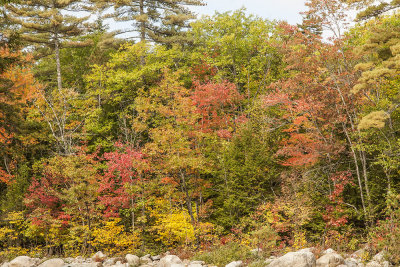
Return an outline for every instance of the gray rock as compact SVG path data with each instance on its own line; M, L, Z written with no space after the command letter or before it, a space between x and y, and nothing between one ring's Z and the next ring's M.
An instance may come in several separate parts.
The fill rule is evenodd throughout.
M349 267L358 267L358 265L360 262L359 260L352 258L347 258L346 257L345 262L344 264Z
M384 261L382 264L383 267L390 267L391 265L388 261Z
M204 265L195 263L191 263L187 265L189 266L187 267L201 267Z
M310 252L289 252L283 256L276 259L271 262L268 266L271 267L294 267L292 266L301 267L314 267L316 266L316 262L314 254Z
M95 262L102 262L108 257L105 254L100 251L96 252L92 257L92 260Z
M115 258L110 258L106 259L103 263L103 266L111 266L115 264L116 260Z
M315 249L314 247L309 247L311 248L306 248L296 251L299 252L307 252L314 253Z
M156 256L151 256L151 258L153 261L157 261L161 259L161 256L159 255L154 255Z
M241 261L236 261L232 262L226 265L225 267L239 267L243 266L243 262Z
M322 255L334 253L337 254L336 251L332 250L334 249L329 248L325 250L322 252Z
M44 262L39 265L38 267L62 267L64 264L64 260L57 258L53 259L51 259Z
M102 263L98 262L84 262L78 263L74 262L76 263L72 263L68 264L62 266L65 267L101 267L102 265Z
M316 262L316 266L319 267L336 267L345 263L345 262L342 256L336 253L327 253L319 258Z
M33 259L27 256L20 256L18 257L17 257L8 263L8 267L32 267L36 265L37 264L39 260L37 259Z
M138 256L130 254L127 254L125 257L126 260L129 266L131 266L135 267L140 265L140 258Z
M256 249L252 249L250 252L254 255L260 255L258 254L262 253L262 249L260 248L254 248Z
M151 264L152 262L152 258L151 260L150 255L146 255L140 258L140 262L143 264Z
M363 259L364 255L366 254L366 250L365 249L361 249L356 251L352 254L351 255L350 257L352 258L359 259L361 259L359 260Z
M168 255L162 258L161 258L157 265L157 267L178 267L172 265L183 265L183 263L180 258L174 255Z
M203 261L193 261L189 263L192 264L196 264L205 265L205 262Z
M383 251L375 255L372 259L372 260L377 262L380 263L384 262L384 258L385 256Z
M367 263L366 266L367 267L382 267L382 266L379 262L375 261L371 261Z

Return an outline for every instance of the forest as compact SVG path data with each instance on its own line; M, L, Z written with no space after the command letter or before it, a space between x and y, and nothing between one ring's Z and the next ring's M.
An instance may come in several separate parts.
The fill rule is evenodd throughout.
M241 253L256 248L266 255L309 247L351 252L365 246L372 252L387 251L390 263L400 265L400 67L400 0L377 3L367 0L307 0L302 23L294 25L249 14L244 9L197 18L192 8L206 4L201 0L1 0L0 5L0 259L21 255L87 255L100 250L109 254L174 252L180 255L199 256L209 253ZM117 31L110 29L110 21L123 22L127 29Z

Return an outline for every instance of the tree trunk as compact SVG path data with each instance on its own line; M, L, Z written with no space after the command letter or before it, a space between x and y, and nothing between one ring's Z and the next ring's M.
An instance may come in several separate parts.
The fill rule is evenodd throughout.
M144 22L143 18L145 14L144 9L144 0L140 0L140 8L139 6L140 12L140 16L142 20L140 22L140 34L141 42L145 42L146 40L146 29L145 20Z
M57 34L55 37L54 43L55 45L56 66L57 70L57 81L58 89L61 94L62 91L62 77L61 70L60 53L60 46L58 36Z

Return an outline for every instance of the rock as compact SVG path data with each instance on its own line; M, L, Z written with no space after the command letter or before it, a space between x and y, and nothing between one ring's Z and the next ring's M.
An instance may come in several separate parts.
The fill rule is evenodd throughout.
M359 263L360 263L359 260L357 260L353 258L347 258L346 257L345 262L344 264L349 267L358 267Z
M189 263L192 264L196 264L205 265L205 262L203 261L193 261Z
M367 263L366 266L367 267L382 267L382 266L379 262L375 261L371 261Z
M94 262L88 263L90 262L84 262L78 263L74 262L76 263L71 263L63 266L66 267L101 267L102 265L102 263L98 262Z
M239 267L243 266L243 262L241 261L236 261L232 262L226 265L225 267Z
M322 255L334 253L337 254L336 251L332 250L334 249L329 248L325 250L322 252Z
M384 262L384 256L385 256L383 251L375 255L372 259L372 260L377 262L380 263Z
M388 261L384 261L382 264L383 267L390 267L391 265Z
M344 264L345 262L343 258L343 257L336 253L327 253L319 258L316 262L316 266L319 267L335 267Z
M315 267L316 263L315 257L313 253L309 252L289 252L283 256L276 259L271 262L268 266L271 267L294 267L292 266L301 267Z
M174 255L168 255L162 258L161 258L157 265L157 267L178 267L172 265L183 265L183 263L180 258Z
M159 255L154 255L156 256L151 256L151 258L153 261L157 261L161 259L161 256Z
M347 265L343 264L339 265L336 267L347 267Z
M314 253L315 249L314 247L309 247L311 248L306 248L296 251L299 252L307 252Z
M260 255L258 254L262 253L262 249L260 248L256 248L249 251L254 255Z
M264 262L266 266L275 260L277 258L274 256L270 256L269 258L264 261Z
M187 266L190 267L201 267L204 265L200 264L195 264L191 263Z
M27 256L18 256L10 262L8 263L8 267L31 267L35 266L38 262L38 259L33 259Z
M138 256L130 254L127 254L125 257L126 260L129 266L133 266L135 267L140 265L140 258Z
M102 262L108 257L100 251L99 251L97 252L92 256L92 260L95 262Z
M103 266L111 266L115 264L116 260L115 258L110 258L106 259L103 263Z
M152 256L148 255L146 255L140 258L140 262L143 264L150 264L152 263L152 259L150 257Z
M57 258L53 259L52 259L45 261L38 266L40 267L62 267L64 264L64 260Z
M349 257L353 258L358 259L363 259L364 255L366 254L366 250L365 249L361 249L356 251Z

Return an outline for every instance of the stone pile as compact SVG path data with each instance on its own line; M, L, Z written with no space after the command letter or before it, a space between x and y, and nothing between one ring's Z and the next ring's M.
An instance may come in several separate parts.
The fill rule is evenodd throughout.
M4 263L0 267L218 267L209 265L202 261L196 261L182 260L177 256L173 255L157 256L147 255L140 257L128 253L125 257L109 257L102 252L98 252L90 258L86 258L80 257L63 259L59 258L45 259L31 258L27 256L20 256L9 262ZM294 252L290 252L280 257L276 257L272 256L263 262L265 267L387 267L392 266L386 261L383 252L379 253L373 257L370 261L365 262L366 254L365 250L359 250L350 255L344 257L331 249L324 250L318 258L315 255L315 250L311 247ZM224 267L243 267L246 265L241 261L234 261Z

